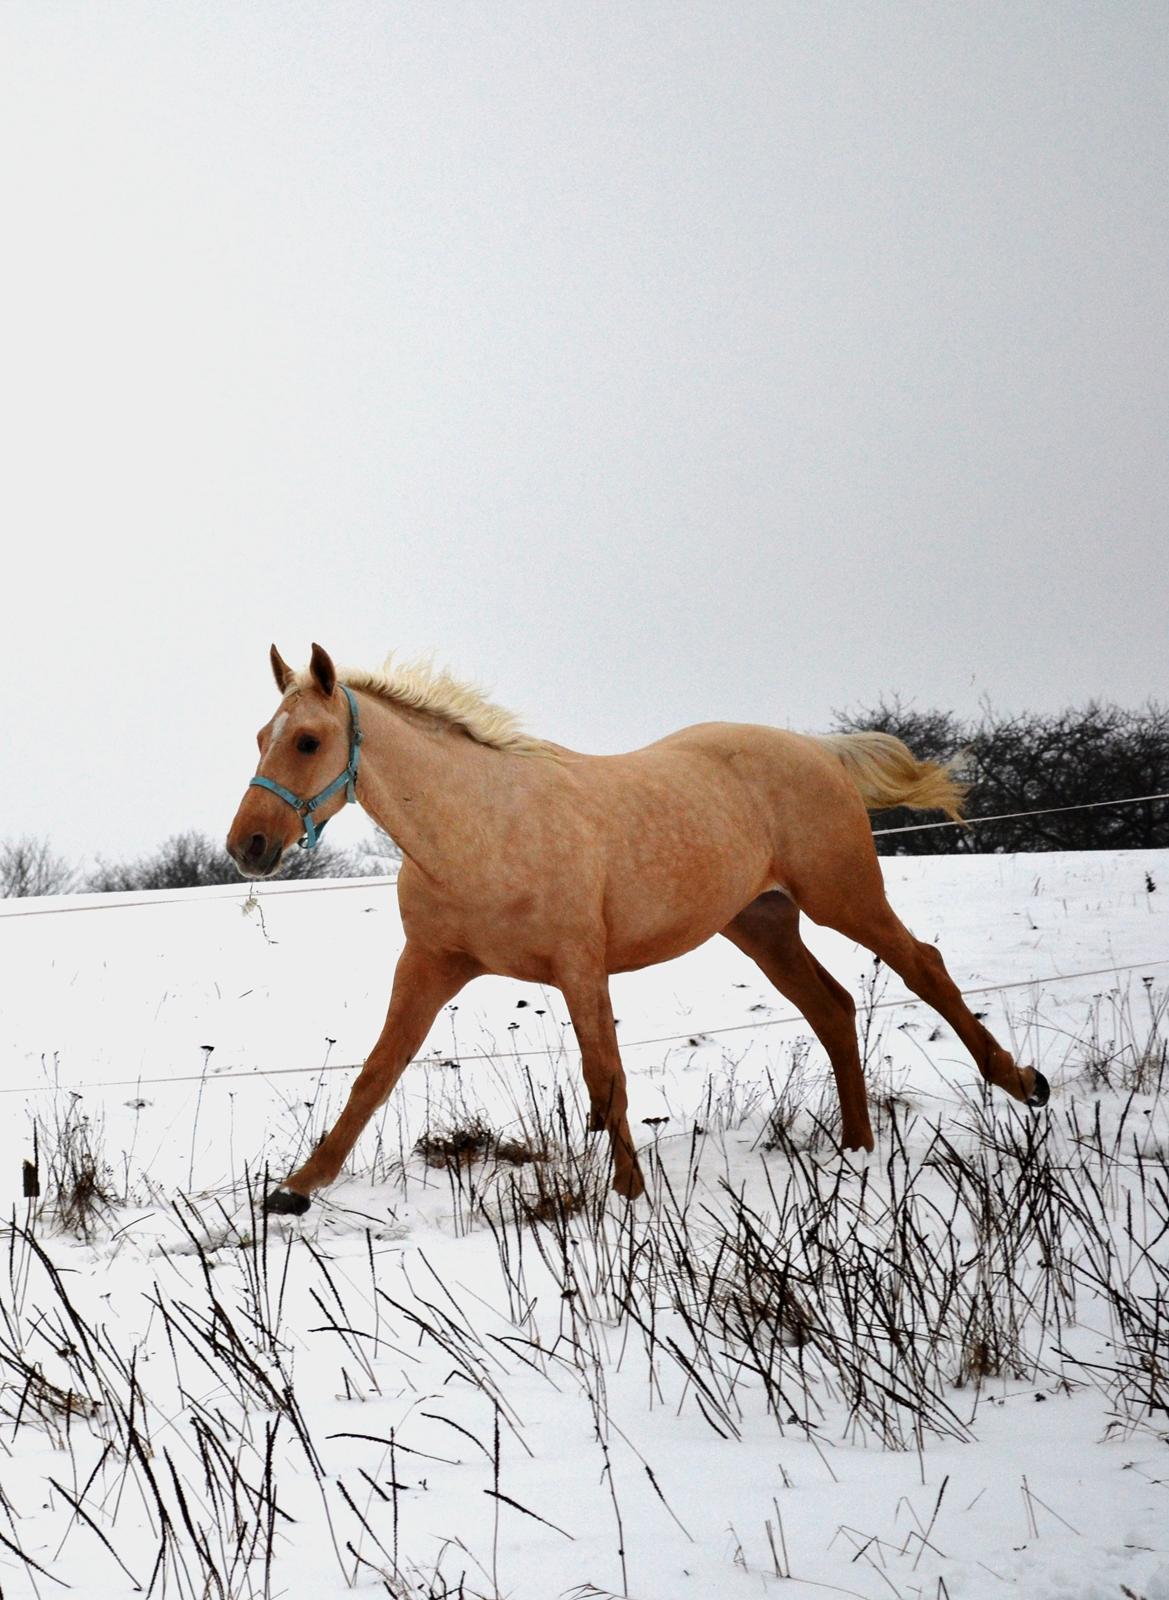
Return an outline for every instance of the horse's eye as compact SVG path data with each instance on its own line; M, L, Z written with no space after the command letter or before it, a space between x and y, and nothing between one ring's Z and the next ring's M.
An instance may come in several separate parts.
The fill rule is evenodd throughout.
M315 737L308 735L303 735L298 738L296 747L299 752L307 754L312 753L318 750L320 741Z

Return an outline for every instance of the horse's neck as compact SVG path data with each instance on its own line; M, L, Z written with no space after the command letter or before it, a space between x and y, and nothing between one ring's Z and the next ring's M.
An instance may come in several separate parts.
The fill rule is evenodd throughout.
M361 701L363 737L357 795L364 809L416 865L443 877L461 842L482 827L482 816L491 812L493 755L456 730L424 714L400 709L367 695Z

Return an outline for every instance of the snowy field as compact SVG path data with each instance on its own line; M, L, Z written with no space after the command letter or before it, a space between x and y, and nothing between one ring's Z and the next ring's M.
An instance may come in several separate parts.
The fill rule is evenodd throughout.
M631 1209L606 1196L603 1143L585 1134L573 1040L558 993L484 978L450 1006L339 1182L302 1220L265 1224L256 1200L321 1135L380 1026L401 934L392 887L383 882L4 902L1 1161L8 1221L0 1283L0 1595L322 1600L353 1593L491 1600L878 1597L1169 1600L1169 852L888 860L890 899L918 936L936 942L989 1028L1052 1081L1050 1108L1037 1114L981 1092L974 1069L944 1025L856 946L811 927L808 943L855 995L879 1146L872 1158L839 1157L820 1048L747 960L721 940L667 966L613 980L613 992L649 1193ZM36 1160L42 1196L22 1197L22 1162Z

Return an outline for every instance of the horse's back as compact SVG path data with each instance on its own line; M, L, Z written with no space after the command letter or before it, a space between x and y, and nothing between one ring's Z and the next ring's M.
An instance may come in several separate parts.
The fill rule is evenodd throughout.
M884 899L883 881L867 811L859 789L832 745L812 735L758 725L711 723L685 729L672 737L679 747L730 767L764 811L771 848L774 886L783 890L816 921L831 921L831 910L842 896L873 903Z
M567 759L564 774L594 815L605 863L605 916L616 966L637 966L681 952L717 932L758 894L776 886L794 895L838 853L837 836L842 836L847 854L872 849L865 810L838 760L811 736L751 724L707 723L685 728L624 756Z

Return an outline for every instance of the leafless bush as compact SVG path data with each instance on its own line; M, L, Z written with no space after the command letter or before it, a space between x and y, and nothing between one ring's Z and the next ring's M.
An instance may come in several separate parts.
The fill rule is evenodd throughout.
M74 886L77 877L74 869L62 858L53 853L47 841L25 836L18 839L0 842L0 898L27 897L68 893Z
M856 710L836 713L835 727L842 732L871 727L900 737L919 758L938 760L962 754L961 771L972 787L967 808L970 817L1026 812L1169 792L1169 707L1152 702L1135 711L1097 700L1055 713L997 714L987 706L978 722L967 723L950 712L917 709L893 696ZM1139 805L1024 816L967 829L949 828L885 836L877 840L879 851L890 854L1152 848L1169 844L1169 801L1149 801ZM874 826L887 830L920 822L920 815L901 808L882 813Z
M813 1067L810 1062L812 1041L805 1036L793 1042L790 1052L790 1067L773 1086L772 1105L759 1142L765 1150L793 1148L811 1153L837 1147L841 1121L839 1099L831 1073L823 1067Z
M37 1170L41 1189L41 1215L51 1215L57 1229L90 1241L109 1218L112 1210L122 1199L116 1186L113 1168L105 1154L102 1122L91 1119L79 1095L61 1091L53 1099L51 1112L36 1121Z
M101 863L87 876L84 887L91 892L143 891L242 884L238 868L222 844L194 830L171 836L154 854L131 862ZM285 881L364 876L383 869L377 865L371 867L364 855L322 845L312 851L291 848L285 855L277 878Z
M465 1166L485 1160L495 1145L496 1135L481 1113L471 1117L444 1127L427 1130L416 1142L415 1149L428 1166L442 1169Z
M1169 1069L1169 990L1157 990L1151 977L1141 978L1142 997L1135 998L1132 983L1093 996L1084 1027L1067 1049L1063 1070L1064 1075L1083 1079L1094 1092L1113 1090L1146 1095L1159 1095Z

